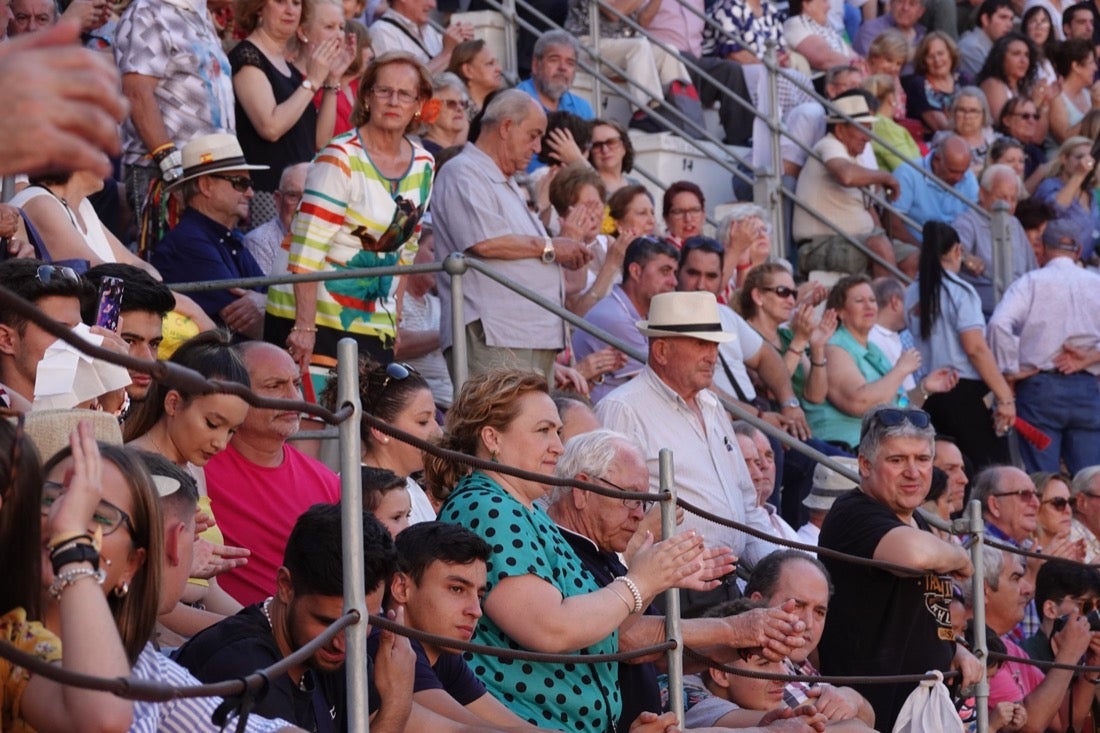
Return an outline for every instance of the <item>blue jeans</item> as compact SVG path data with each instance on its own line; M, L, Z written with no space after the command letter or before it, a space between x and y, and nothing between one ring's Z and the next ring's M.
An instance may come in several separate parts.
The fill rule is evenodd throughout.
M1059 458L1064 458L1071 475L1085 467L1100 464L1100 384L1094 376L1086 372L1070 375L1063 375L1044 372L1027 379L1018 384L1016 391L1017 415L1048 435L1052 441L1047 449L1040 451L1021 437L1018 441L1022 458L1029 472L1040 471L1059 472Z

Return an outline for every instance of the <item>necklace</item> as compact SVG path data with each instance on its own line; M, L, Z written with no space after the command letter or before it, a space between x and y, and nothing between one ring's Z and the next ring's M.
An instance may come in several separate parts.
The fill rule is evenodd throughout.
M274 598L270 596L263 602L261 609L269 625L273 630L273 625L270 614L270 606Z

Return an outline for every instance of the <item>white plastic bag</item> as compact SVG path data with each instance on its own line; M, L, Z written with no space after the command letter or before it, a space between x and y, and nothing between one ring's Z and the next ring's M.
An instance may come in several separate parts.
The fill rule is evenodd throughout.
M893 729L893 733L964 733L964 726L944 684L942 672L933 670L928 673L936 676L934 680L922 681L906 700L900 712Z

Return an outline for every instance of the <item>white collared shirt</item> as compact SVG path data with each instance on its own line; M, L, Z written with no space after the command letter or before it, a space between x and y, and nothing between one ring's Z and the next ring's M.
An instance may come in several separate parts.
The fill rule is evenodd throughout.
M701 509L737 522L747 524L772 536L776 533L765 510L756 505L756 492L728 416L712 391L703 390L694 397L703 418L702 424L687 402L664 383L647 364L639 376L610 393L597 404L596 411L604 427L632 436L644 446L653 489L659 487L659 449L673 449L674 477L678 495ZM772 544L686 512L680 531L694 529L701 534L709 547L726 545L741 559L754 563L778 547Z

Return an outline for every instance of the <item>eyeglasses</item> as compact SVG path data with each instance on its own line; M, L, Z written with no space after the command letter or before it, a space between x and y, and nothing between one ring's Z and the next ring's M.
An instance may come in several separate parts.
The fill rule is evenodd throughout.
M286 191L280 190L277 191L284 200L291 201L300 201L304 195L304 191Z
M605 148L609 150L613 149L619 145L622 141L621 137L615 137L601 141L593 141L590 146L590 148L593 152Z
M797 297L797 290L784 286L777 286L775 287L760 287L759 289L763 291L775 293L778 297L782 298Z
M700 207L691 207L693 208L677 209L669 209L669 216L679 218L679 217L696 216L703 214L703 209Z
M396 96L398 103L407 104L417 101L420 96L418 93L406 90L387 87L373 87L370 92L375 98L388 101Z
M1056 511L1064 511L1070 506L1071 500L1066 497L1058 497L1051 499L1047 499L1041 500L1040 504L1052 506Z
M223 180L229 183L235 191L243 193L252 188L253 184L251 178L247 176L232 176L217 174L211 174L211 177Z
M1020 118L1025 120L1036 121L1040 120L1040 115L1037 113L1013 113L1013 115Z
M374 392L373 398L367 411L369 413L374 414L375 409L382 398L391 381L404 381L414 374L418 374L417 370L413 367L403 362L391 362L385 366L385 377L380 388ZM378 375L376 370L371 376Z
M634 511L640 508L645 514L652 505L653 501L634 499L621 499L622 504L630 511ZM596 480L600 481L620 491L627 492L634 491L620 486L602 477L597 477Z
M87 528L89 533L94 535L96 529L102 529L102 536L107 536L117 531L119 527L125 525L132 537L136 534L132 520L126 512L106 500L100 500ZM64 485L54 482L48 481L43 483L41 503L41 516L47 516L51 506L58 500L65 490Z
M468 113L473 107L472 101L468 100L440 99L440 102L452 111L464 111Z
M1005 497L1018 497L1023 501L1028 502L1038 498L1037 492L1033 489L1022 489L1017 491L1005 492L994 492L992 496L1000 498Z
M49 265L40 265L36 271L36 278L40 284L47 285L54 282L67 282L80 283L80 276L73 268L65 266Z
M907 422L919 429L927 428L931 423L930 415L922 410L911 409L883 408L874 412L861 428L860 438L861 442L873 424L877 423L885 427L897 427Z

